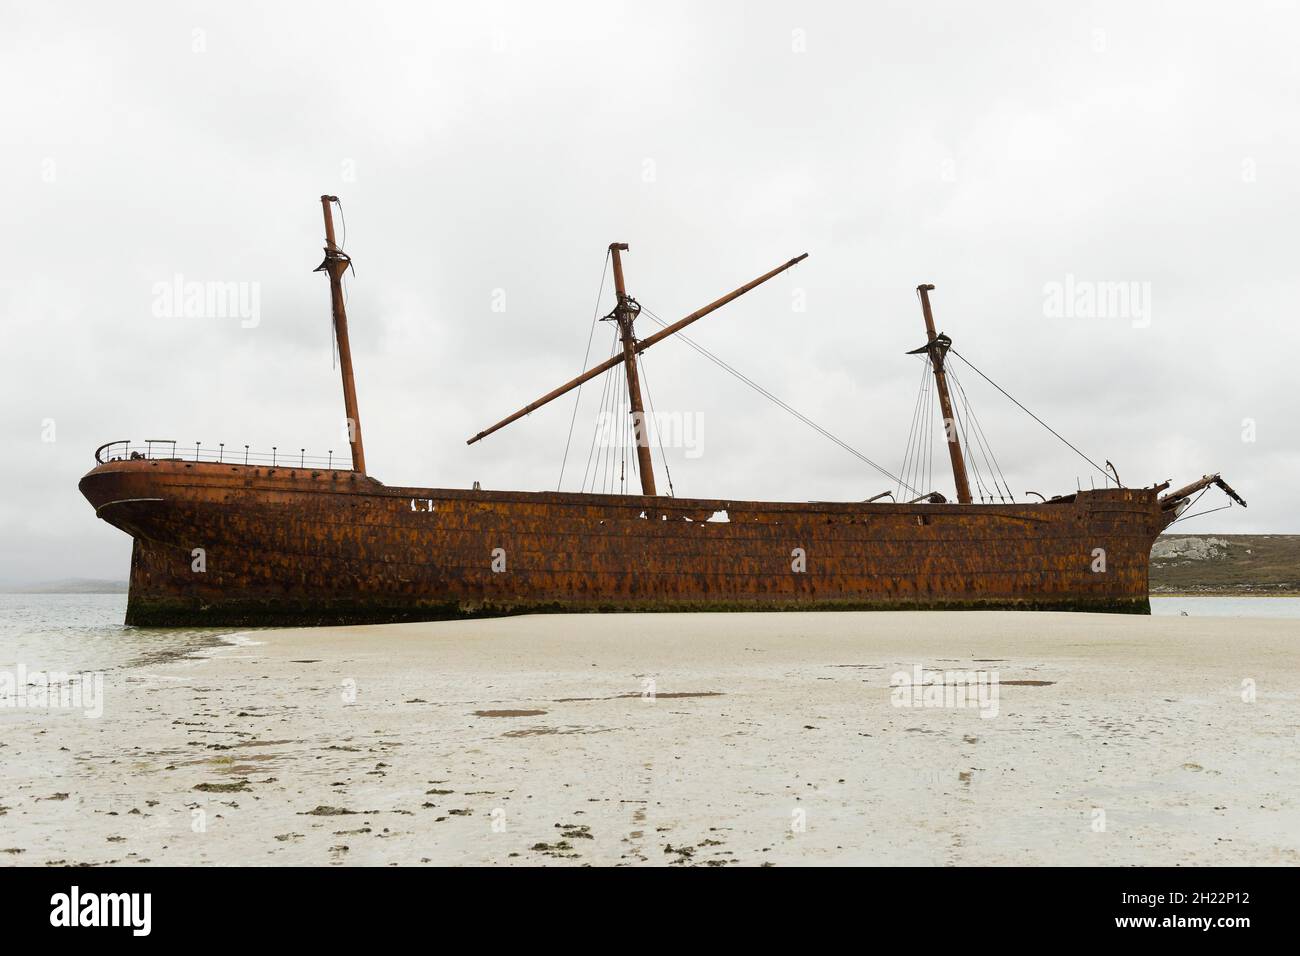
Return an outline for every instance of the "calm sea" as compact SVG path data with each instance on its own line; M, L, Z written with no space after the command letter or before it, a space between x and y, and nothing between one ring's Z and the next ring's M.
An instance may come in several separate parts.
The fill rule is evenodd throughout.
M1153 615L1179 615L1185 613L1189 616L1240 617L1285 618L1291 619L1300 618L1300 597L1159 597L1153 596L1150 600Z
M49 670L100 671L151 664L189 655L226 642L237 628L139 628L122 626L126 602L126 594L50 594L28 595L0 594L0 668L12 668L18 663ZM1300 619L1300 597L1152 597L1152 614L1229 617L1263 617Z
M230 628L140 628L123 626L126 604L126 594L0 594L0 669L14 668L20 662L30 669L59 670L70 672L103 671L153 664L185 656L226 642L222 639L236 632Z

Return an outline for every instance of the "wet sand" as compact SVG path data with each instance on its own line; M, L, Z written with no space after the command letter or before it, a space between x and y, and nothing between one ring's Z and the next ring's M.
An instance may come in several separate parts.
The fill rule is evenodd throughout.
M205 656L106 674L104 717L0 710L0 864L614 865L1021 864L1300 864L1300 621L1052 614L899 613L549 616L448 623L257 632ZM892 704L890 675L914 668L998 671L998 716L984 719L976 707L902 708Z

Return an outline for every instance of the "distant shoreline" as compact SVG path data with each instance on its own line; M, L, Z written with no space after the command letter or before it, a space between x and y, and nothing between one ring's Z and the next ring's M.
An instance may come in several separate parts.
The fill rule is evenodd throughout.
M1149 574L1149 586L1151 595L1240 597L1253 596L1300 596L1300 535L1183 535L1166 533L1158 538L1152 550Z
M0 594L30 595L47 594L128 594L128 582L88 582L81 584L56 582L25 586L7 585L0 588Z

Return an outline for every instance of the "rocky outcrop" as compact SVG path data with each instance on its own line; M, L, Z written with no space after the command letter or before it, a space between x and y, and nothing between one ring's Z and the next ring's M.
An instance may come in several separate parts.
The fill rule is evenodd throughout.
M1220 559L1227 556L1229 544L1226 539L1211 537L1162 537L1154 543L1151 553L1151 561L1195 561Z

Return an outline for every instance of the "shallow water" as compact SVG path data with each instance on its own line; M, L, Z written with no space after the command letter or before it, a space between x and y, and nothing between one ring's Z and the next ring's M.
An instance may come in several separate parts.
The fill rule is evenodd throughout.
M1152 596L1150 600L1153 615L1180 615L1185 612L1188 616L1205 617L1238 617L1300 619L1300 597L1252 597L1205 596L1185 597Z
M104 671L153 664L194 653L219 644L236 630L229 628L147 628L123 626L126 604L126 594L0 594L0 668L9 669L22 662L28 669L61 670L71 672Z

